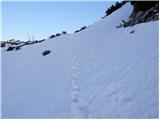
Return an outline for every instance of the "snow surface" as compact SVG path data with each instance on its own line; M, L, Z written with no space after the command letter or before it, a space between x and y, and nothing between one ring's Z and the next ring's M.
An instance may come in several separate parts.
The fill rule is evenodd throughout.
M112 14L86 29L78 33L65 35L44 41L44 42L22 48L23 49L18 51L4 52L2 49L2 118L158 118L158 103L159 105L158 96L158 27L159 21L150 22L136 25L135 27L119 28L115 27L120 24L122 20L127 20L132 11L132 6L128 3ZM42 56L42 52L48 49L52 51L52 52L46 56ZM135 32L131 34L131 30L135 30Z

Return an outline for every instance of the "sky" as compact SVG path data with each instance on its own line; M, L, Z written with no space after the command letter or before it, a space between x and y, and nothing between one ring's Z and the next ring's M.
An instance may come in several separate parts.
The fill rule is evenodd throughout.
M88 26L93 24L97 21L101 19L101 17L105 15L105 10L109 7L116 2L114 1L92 1L88 2L84 1L59 1L61 2L53 1L22 1L24 2L16 1L3 1L2 4L2 39L5 40L14 39L26 41L31 37L32 37L33 35L36 40L45 39L52 35L53 34L60 33L63 31L67 31L67 33L72 33L76 30L80 29L84 25Z

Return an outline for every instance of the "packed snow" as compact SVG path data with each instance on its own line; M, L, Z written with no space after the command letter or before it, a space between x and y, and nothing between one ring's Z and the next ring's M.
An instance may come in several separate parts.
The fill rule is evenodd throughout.
M41 43L23 47L22 50L6 52L2 48L2 118L158 118L158 107L159 103L158 96L158 36L158 27L159 21L144 23L136 25L132 27L122 28L116 28L116 26L120 24L122 20L127 20L133 9L129 2L127 4L110 15L100 20L93 25L82 31L77 33L64 35L51 39L49 39ZM52 50L50 54L43 56L42 52L46 50Z

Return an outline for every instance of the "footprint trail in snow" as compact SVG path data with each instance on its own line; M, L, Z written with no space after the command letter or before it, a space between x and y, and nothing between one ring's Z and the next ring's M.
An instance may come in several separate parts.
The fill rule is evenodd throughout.
M80 64L80 59L79 61L78 57L75 56L74 58L74 62L72 67L71 70L71 117L74 118L85 118L85 115L82 107L80 106L78 96L80 90L78 78L79 78L79 73L80 75L78 68Z

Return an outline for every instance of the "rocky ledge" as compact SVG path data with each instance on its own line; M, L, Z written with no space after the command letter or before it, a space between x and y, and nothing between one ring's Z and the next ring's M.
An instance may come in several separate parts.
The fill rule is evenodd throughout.
M152 21L159 20L159 2L157 1L131 1L131 5L132 4L134 8L129 20L127 22L123 20L122 23L123 21L123 27L133 26L140 23Z

